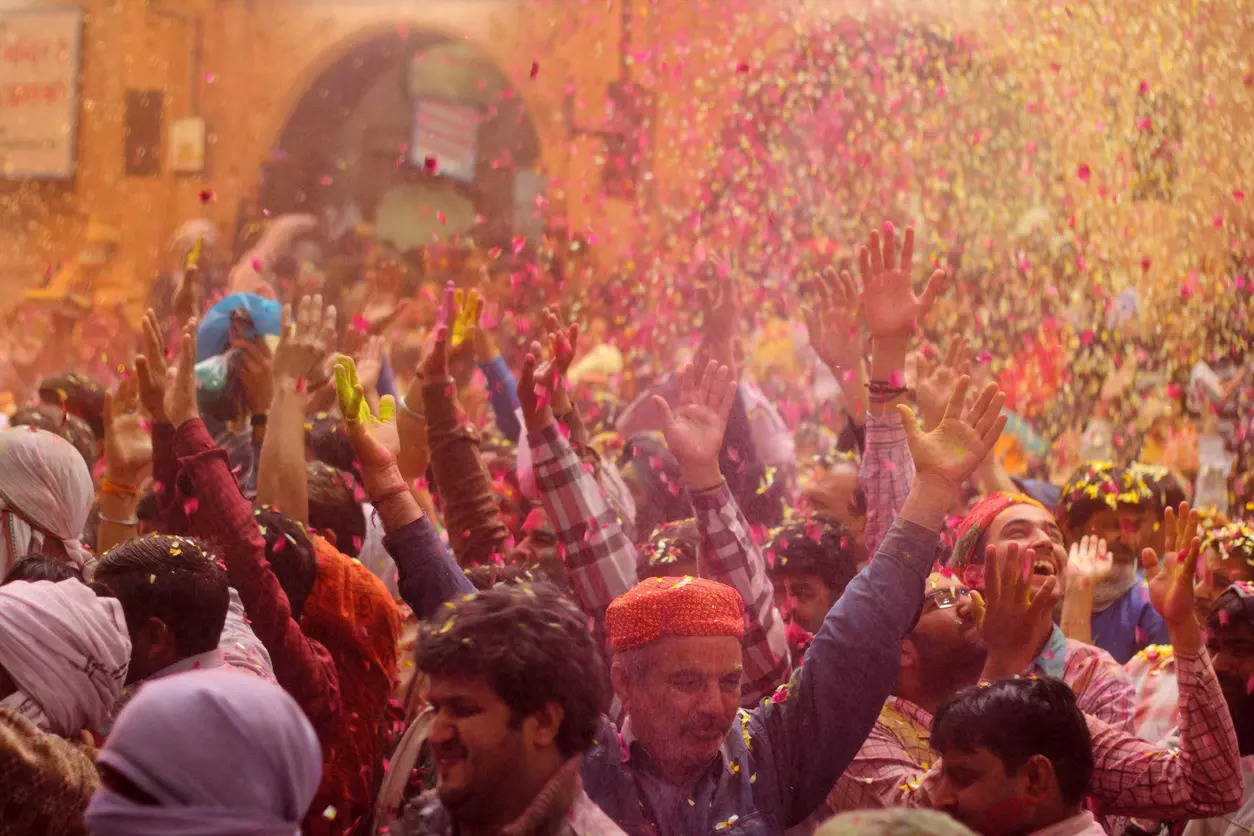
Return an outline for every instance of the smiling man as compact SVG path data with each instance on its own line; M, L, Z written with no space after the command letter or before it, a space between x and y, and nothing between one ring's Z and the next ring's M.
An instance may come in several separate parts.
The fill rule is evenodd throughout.
M623 833L584 794L580 772L583 751L591 745L599 716L608 702L602 663L581 611L545 584L513 586L500 585L446 605L423 625L416 652L416 666L430 678L426 696L433 716L428 741L436 769L437 785L406 810L394 832L438 836L513 833L614 835Z
M947 566L962 577L966 585L979 592L984 589L985 554L989 548L1004 549L1014 546L1019 555L1030 555L1031 585L1035 591L1051 576L1062 578L1067 560L1062 531L1051 513L1035 500L1023 494L995 493L985 498L971 510L958 527L956 544ZM1066 681L1075 691L1082 710L1126 731L1132 731L1135 703L1132 681L1111 655L1098 647L1068 638L1055 625L1039 648L1032 666L1022 673L1051 676Z

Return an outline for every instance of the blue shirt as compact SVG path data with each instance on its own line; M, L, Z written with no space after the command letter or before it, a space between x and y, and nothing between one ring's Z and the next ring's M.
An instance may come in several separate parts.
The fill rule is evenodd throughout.
M1152 644L1170 644L1170 639L1165 623L1149 601L1147 586L1144 580L1140 580L1123 595L1102 612L1093 612L1091 625L1093 644L1109 653L1120 665L1125 664L1140 650Z
M883 541L874 559L854 578L830 611L788 687L749 712L740 709L714 759L690 790L670 783L631 733L629 717L621 734L608 718L603 718L594 744L585 757L583 772L587 794L627 833L692 834L776 834L805 820L824 800L869 733L898 675L902 640L913 627L922 606L923 587L939 540L937 534L898 518Z

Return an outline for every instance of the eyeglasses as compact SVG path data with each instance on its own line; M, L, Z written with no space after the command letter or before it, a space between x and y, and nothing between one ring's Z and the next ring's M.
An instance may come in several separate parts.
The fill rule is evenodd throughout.
M938 588L926 594L924 598L924 606L925 610L930 605L935 609L944 609L954 607L961 599L970 599L971 591L965 587L954 588Z

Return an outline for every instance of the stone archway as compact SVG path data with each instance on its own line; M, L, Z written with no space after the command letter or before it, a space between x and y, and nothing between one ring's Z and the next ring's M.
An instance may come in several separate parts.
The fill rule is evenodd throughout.
M546 145L525 98L488 53L436 30L368 27L355 32L318 60L276 133L276 138L259 167L257 196L271 212L305 211L373 221L382 236L404 249L474 230L475 238L496 241L538 231L537 194L543 194ZM462 123L444 134L467 156L458 166L459 154L451 152L443 167L427 149L432 133L427 126L437 109L442 120L458 115ZM424 113L424 128L415 131L417 109Z

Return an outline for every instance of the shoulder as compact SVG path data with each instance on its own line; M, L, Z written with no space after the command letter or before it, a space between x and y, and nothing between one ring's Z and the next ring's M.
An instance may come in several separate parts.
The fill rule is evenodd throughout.
M619 836L625 832L582 790L568 813L567 825L570 832L579 836Z

